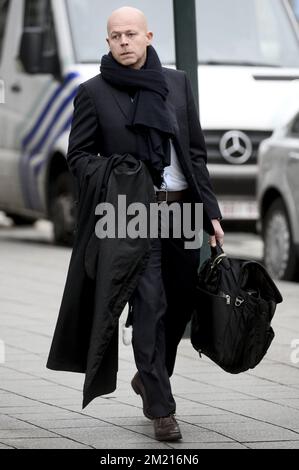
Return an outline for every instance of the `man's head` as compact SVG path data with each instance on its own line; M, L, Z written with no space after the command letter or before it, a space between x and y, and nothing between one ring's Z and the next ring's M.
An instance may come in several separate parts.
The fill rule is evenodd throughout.
M107 28L108 32L108 36L107 41L109 45L111 53L116 61L125 66L136 69L140 69L144 64L146 60L146 54L147 48L151 43L153 33L148 30L147 21L143 12L135 8L129 7L123 7L114 11L108 20Z

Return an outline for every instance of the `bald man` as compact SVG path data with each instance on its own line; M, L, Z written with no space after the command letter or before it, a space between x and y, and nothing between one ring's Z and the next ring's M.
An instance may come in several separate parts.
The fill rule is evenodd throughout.
M210 235L210 245L215 245L217 240L222 246L224 235L220 224L221 214L210 182L205 144L189 81L185 72L163 68L156 51L152 45L153 33L148 30L146 17L141 11L130 7L124 7L113 12L108 21L108 43L110 52L102 58L100 74L80 86L74 103L75 107L67 159L70 168L80 185L83 169L90 156L109 157L114 154L131 154L145 165L151 177L158 204L176 202L181 206L185 203L202 203L204 212L204 228ZM193 311L199 254L198 250L185 248L185 237L175 238L172 233L169 238L162 238L160 233L158 238L151 239L151 255L134 293L128 298L133 335L132 342L137 372L131 383L134 391L142 398L144 416L153 421L156 440L162 441L174 441L183 438L175 417L176 405L171 389L170 378L173 372L178 345ZM112 367L108 374L116 378L117 369ZM108 377L101 377L102 381L108 381Z
M146 59L146 52L147 48L151 43L153 37L153 33L148 31L147 20L144 14L140 10L129 7L123 7L113 12L108 21L107 28L108 36L107 41L114 59L123 66L129 67L137 70L144 66ZM123 35L128 38L130 42L128 45L122 40Z

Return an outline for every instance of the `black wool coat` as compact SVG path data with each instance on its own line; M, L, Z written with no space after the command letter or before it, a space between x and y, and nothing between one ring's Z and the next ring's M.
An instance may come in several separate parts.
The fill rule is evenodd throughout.
M154 192L151 178L146 166L130 155L114 155L108 158L90 156L86 162L81 179L77 229L64 292L47 364L48 369L86 373L83 394L83 409L97 396L115 391L118 366L118 320L136 286L140 275L145 267L150 254L150 240L146 238L133 239L128 237L124 238L109 238L101 239L96 236L95 229L97 218L95 214L98 203L107 202L117 208L118 194L127 196L127 204L142 202L147 208L154 199Z

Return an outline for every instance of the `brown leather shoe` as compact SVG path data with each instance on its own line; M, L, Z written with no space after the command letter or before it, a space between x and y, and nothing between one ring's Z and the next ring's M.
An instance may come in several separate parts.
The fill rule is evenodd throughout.
M131 385L133 389L136 394L141 396L143 403L143 413L145 417L153 421L154 417L149 414L147 410L148 410L148 404L145 389L138 372L137 372L131 382Z
M171 415L166 417L159 417L154 419L154 424L155 438L159 441L176 441L182 438L181 432L178 424L174 416L175 415Z

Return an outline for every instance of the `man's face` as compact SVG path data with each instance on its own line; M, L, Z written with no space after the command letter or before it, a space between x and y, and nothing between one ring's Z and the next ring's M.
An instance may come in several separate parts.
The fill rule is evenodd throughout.
M116 61L125 66L136 69L140 69L144 64L146 60L146 56L147 46L151 45L152 33L147 31L146 23L142 19L137 16L120 14L112 16L108 25L108 36L107 40L112 54Z

